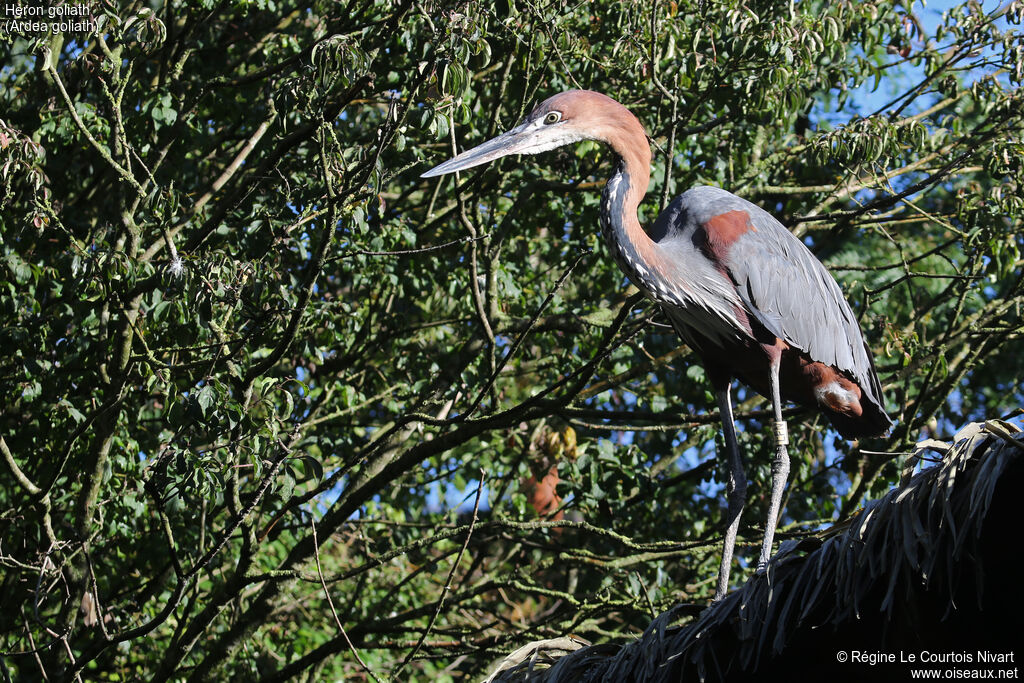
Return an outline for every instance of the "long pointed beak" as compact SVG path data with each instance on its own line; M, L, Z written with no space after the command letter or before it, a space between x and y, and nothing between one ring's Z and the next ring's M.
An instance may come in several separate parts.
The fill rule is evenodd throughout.
M538 141L536 131L532 134L525 133L528 124L524 123L501 135L463 152L455 157L425 172L420 176L425 178L434 177L478 166L502 157L522 153L529 153L530 148L535 147Z

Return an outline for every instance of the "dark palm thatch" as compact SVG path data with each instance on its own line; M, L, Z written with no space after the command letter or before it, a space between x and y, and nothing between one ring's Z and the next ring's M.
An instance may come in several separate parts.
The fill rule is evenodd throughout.
M1016 425L993 420L963 428L952 446L930 441L919 449L943 452L942 463L924 470L870 505L825 539L785 543L765 574L760 574L682 628L672 626L691 606L679 605L656 618L639 640L625 645L584 646L570 637L532 644L509 656L488 681L514 682L733 680L759 679L818 680L910 679L909 664L868 665L837 661L837 653L863 650L897 654L951 651L973 653L977 649L1006 653L1021 645L1022 590L1007 547L1018 546L1020 510L1014 499L1024 476L1024 442Z

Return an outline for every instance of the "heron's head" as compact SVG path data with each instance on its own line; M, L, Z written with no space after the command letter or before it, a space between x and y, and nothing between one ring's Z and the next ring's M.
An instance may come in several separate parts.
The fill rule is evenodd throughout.
M608 96L588 90L571 90L551 97L536 107L521 124L501 135L470 149L422 174L422 177L433 177L478 166L505 156L520 154L535 154L584 140L595 140L608 143L622 156L625 150L641 145L649 162L649 147L641 124L629 110Z

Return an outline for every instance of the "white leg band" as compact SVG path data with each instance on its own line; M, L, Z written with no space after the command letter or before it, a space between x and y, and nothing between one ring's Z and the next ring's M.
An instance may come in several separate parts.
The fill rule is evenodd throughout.
M775 443L776 447L781 447L789 444L787 423L784 421L773 421L773 428Z

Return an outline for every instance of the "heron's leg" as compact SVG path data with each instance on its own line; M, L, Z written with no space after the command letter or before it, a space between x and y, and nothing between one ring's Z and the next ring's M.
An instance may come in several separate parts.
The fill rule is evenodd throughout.
M770 380L774 418L773 430L776 453L771 467L772 475L771 495L763 542L758 564L758 570L762 570L767 565L772 552L774 533L778 522L783 493L787 482L790 466L788 452L788 432L786 423L782 420L782 408L779 375L781 353L770 354Z
M716 396L722 422L729 466L729 477L726 489L728 508L727 524L720 567L714 600L719 600L724 597L728 590L733 554L746 494L747 483L737 442L731 402L731 382L727 379L723 381L714 381Z

